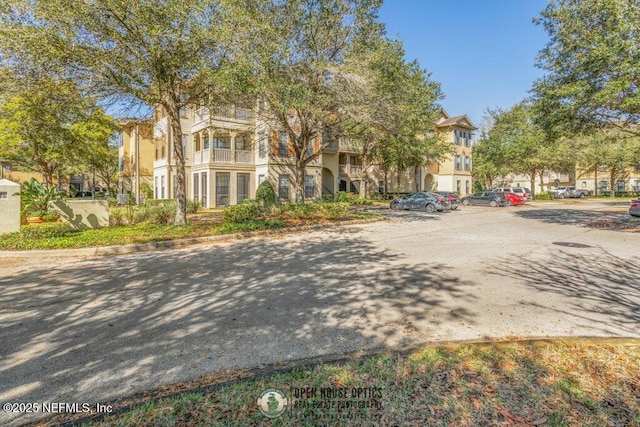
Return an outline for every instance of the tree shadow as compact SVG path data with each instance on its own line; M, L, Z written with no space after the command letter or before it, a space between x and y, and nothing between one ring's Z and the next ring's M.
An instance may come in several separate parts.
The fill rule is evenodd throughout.
M596 254L561 251L555 257L552 263L541 264L535 261L516 257L503 259L494 264L494 271L498 270L502 280L506 277L523 282L527 286L540 292L554 294L564 298L560 300L554 297L548 305L533 301L521 301L521 303L542 309L549 310L583 319L587 324L600 324L600 331L609 336L620 336L620 330L624 331L630 336L636 336L640 328L640 266L606 252ZM502 265L518 265L518 269L498 269ZM603 318L610 321L606 323L602 322ZM556 304L559 300L563 304Z
M627 213L611 211L601 211L570 209L538 209L515 212L515 214L525 219L530 219L552 224L575 225L591 228L604 228L619 231L623 231L640 227L640 221L636 218L630 217Z
M138 254L76 262L61 268L51 266L0 278L0 360L1 401L29 401L98 402L226 369L242 368L364 349L401 347L429 340L440 324L453 320L474 324L473 315L464 307L475 300L468 288L472 285L449 275L447 267L437 264L414 265L402 262L402 256L372 245L358 233L343 232L347 229L314 235L314 239L253 240L218 246L206 246L156 253ZM1 413L0 423L17 422L19 414ZM23 422L45 414L28 414L18 421Z

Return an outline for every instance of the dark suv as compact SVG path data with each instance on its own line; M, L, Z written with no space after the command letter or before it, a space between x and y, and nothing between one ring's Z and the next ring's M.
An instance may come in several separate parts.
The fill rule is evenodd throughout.
M462 198L461 201L464 206L471 205L487 205L492 207L501 206L505 206L507 203L505 195L500 192L490 191L482 191Z

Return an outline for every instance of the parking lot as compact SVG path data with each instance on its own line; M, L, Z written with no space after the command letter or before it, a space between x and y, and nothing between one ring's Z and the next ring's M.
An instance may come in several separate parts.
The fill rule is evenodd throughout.
M569 202L532 203L521 207L464 207L456 211L438 213L380 210L389 220L370 224L346 226L320 231L172 250L99 258L31 258L23 254L12 260L5 258L0 273L0 343L0 385L0 401L40 401L99 402L233 368L252 367L316 357L330 357L360 350L405 348L432 341L495 339L510 337L579 336L640 337L640 267L637 260L640 237L636 221L626 215L625 204L578 200ZM17 421L14 415L0 413L0 425Z

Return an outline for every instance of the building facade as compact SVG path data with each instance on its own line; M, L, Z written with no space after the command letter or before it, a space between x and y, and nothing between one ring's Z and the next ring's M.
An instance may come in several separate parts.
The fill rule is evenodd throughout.
M144 202L144 187L153 188L153 156L154 144L152 119L147 119L121 119L119 123L120 129L115 136L118 148L118 193L124 195L132 195L138 203Z
M259 185L266 180L271 183L280 201L293 201L296 174L294 151L287 133L276 130L263 119L257 118L253 109L233 106L186 108L181 110L182 150L185 159L187 199L199 201L203 207L217 207L237 204L254 197ZM388 192L430 191L434 190L457 191L464 195L471 193L471 138L475 127L466 116L449 117L443 109L442 117L435 125L435 131L455 146L455 153L439 163L428 163L405 171L383 170L375 165L363 171L362 149L345 138L333 143L322 143L319 137L315 138L309 148L309 154L319 154L306 167L304 179L305 199L316 199L322 196L334 196L339 191L359 193L366 180L368 193L384 192L386 183ZM175 162L173 153L171 132L165 110L156 108L153 118L153 183L154 199L175 198Z

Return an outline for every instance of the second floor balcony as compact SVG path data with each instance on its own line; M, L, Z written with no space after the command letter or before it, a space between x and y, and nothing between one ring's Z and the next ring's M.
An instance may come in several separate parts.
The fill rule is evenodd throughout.
M243 126L252 125L254 124L254 117L253 112L251 109L227 105L222 106L208 107L203 107L199 108L195 111L192 131L195 132L208 126L211 122L215 120L233 123Z
M362 174L362 166L358 165L344 164L339 164L339 172L340 174L353 175L358 175Z
M193 165L214 163L215 164L229 164L252 165L254 162L254 152L249 150L234 150L227 148L215 148L211 149L205 149L194 152L193 159Z

